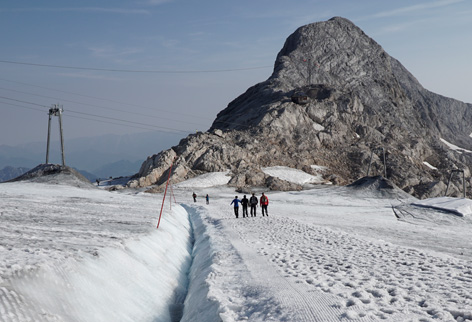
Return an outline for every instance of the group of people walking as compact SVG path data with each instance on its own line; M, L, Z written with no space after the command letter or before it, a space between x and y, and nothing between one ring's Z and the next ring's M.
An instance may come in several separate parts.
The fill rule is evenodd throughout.
M269 199L263 192L259 200L255 195L255 193L252 193L252 196L248 199L245 194L242 199L238 199L238 196L235 196L230 205L234 205L234 213L237 219L239 216L239 208L241 203L242 209L242 214L243 218L249 217L248 210L248 206L250 207L250 211L251 217L256 217L256 209L259 203L262 210L262 216L268 216L268 211ZM192 195L194 202L197 202L197 196L194 191ZM206 194L205 199L207 204L209 204L209 196L210 195Z
M197 196L195 192L194 191L192 195L194 202L197 202ZM207 193L205 197L206 203L207 204L209 204L209 196Z
M262 211L262 216L268 216L268 212L267 207L268 209L269 199L263 192L259 200L252 192L252 196L248 199L245 194L242 199L238 199L238 196L235 196L230 205L234 205L234 213L237 219L239 216L239 203L242 207L242 212L243 218L249 217L248 212L248 206L250 206L250 211L251 217L256 217L256 209L259 201Z

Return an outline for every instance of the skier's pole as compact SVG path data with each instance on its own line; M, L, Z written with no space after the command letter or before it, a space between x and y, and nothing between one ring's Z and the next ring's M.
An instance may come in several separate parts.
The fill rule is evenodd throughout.
M175 157L171 164L169 171L168 179L167 181L165 190L163 200L161 207L161 209L158 222L156 229L160 228L159 227L160 222L163 209L165 199L166 195L167 189L169 182L172 169L173 163L175 159Z

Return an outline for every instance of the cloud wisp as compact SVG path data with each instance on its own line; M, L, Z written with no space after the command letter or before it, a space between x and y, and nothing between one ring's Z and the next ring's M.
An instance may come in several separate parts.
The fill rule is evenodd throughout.
M395 16L412 13L429 9L444 7L456 4L465 1L463 0L441 0L437 1L418 4L410 6L394 9L392 10L379 12L369 17L373 18L382 18Z

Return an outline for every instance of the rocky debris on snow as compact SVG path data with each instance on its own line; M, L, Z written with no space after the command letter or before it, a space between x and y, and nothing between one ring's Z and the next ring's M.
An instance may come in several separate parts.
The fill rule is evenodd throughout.
M402 190L398 187L391 181L381 176L375 176L371 177L364 177L346 186L350 189L355 193L368 194L372 196L376 196L384 198L395 199L414 199L412 196Z
M472 149L471 129L472 117L472 105L433 93L425 89L401 63L387 54L382 47L346 18L335 17L327 21L302 26L289 36L276 59L273 73L267 80L251 87L219 113L209 131L190 135L173 148L149 157L134 178L128 182L128 187L143 187L163 184L167 179L169 168L175 158L171 179L174 183L208 172L229 170L232 174L231 184L238 187L249 186L266 186L274 183L261 173L261 167L285 166L301 170L313 165L326 166L324 178L335 184L343 185L353 182L367 172L373 151L371 174L383 173L384 160L387 166L387 177L401 189L421 198L435 196L441 193L451 169L464 169L466 177L470 176L471 153L464 152ZM451 184L451 191L458 194L462 183L458 177ZM302 92L307 98L302 102L292 98ZM459 146L464 150L452 150L444 141ZM424 161L433 166L426 167ZM381 149L385 150L385 159Z
M8 182L25 181L44 183L55 184L61 184L79 187L84 188L93 188L95 187L90 181L77 171L71 167L54 164L41 164L36 167L18 177L8 181Z

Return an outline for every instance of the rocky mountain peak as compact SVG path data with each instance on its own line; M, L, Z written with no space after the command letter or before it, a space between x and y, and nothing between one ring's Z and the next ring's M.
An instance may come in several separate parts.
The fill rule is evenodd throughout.
M429 92L398 61L387 54L382 47L346 18L335 17L327 21L302 26L289 36L276 58L273 74L265 81L251 87L220 112L208 132L191 135L170 150L162 152L148 159L129 186L143 186L162 182L173 158L178 158L173 173L174 180L179 181L204 172L231 170L232 178L230 183L236 186L270 186L275 182L261 171L261 167L284 165L310 172L310 165L321 165L330 169L324 174L326 179L336 184L346 184L363 176L370 163L378 174L386 163L388 178L402 189L419 197L437 193L452 168L463 168L468 173L469 154L454 154L442 143L441 138L472 151L471 126L472 110L470 105ZM436 170L425 167L424 161L435 166ZM281 188L282 184L278 182L273 188ZM295 187L286 185L287 190Z
M385 72L391 74L391 67L389 57L380 46L360 29L347 19L336 17L324 22L319 22L300 27L291 35L287 39L284 46L277 57L272 78L278 80L278 84L287 90L305 85L320 84L327 84L338 87L345 88L355 85L359 79L378 79L380 75L384 76Z

